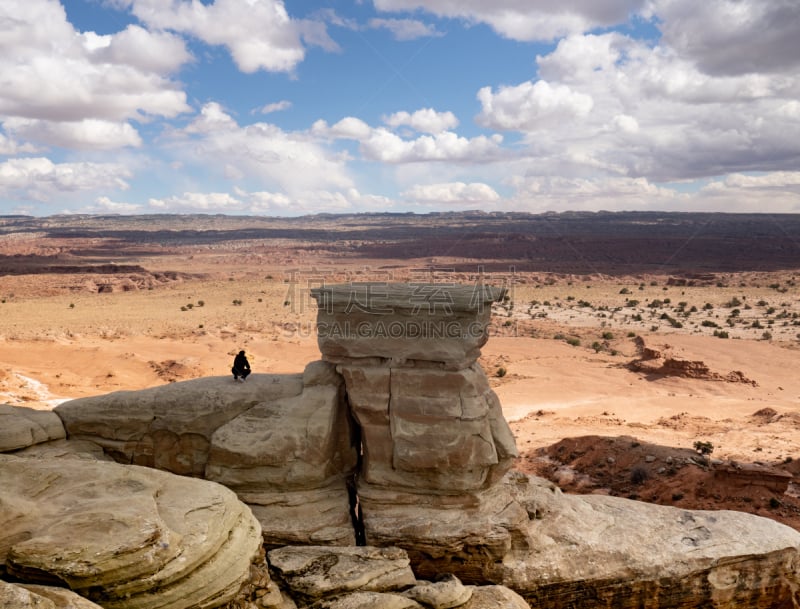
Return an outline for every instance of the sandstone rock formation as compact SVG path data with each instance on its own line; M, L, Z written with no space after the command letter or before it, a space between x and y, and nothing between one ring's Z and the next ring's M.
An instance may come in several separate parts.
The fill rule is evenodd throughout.
M350 498L347 484L357 461L357 448L353 442L352 426L344 401L344 384L331 364L319 361L308 365L302 377L302 390L295 395L261 402L216 430L213 435L205 476L232 489L249 505L262 524L265 543L271 546L289 543L355 545L355 533L351 517Z
M104 609L98 605L67 589L51 586L24 584L17 585L0 581L0 607L7 609Z
M108 462L28 458L0 455L0 562L9 576L26 582L67 587L107 609L197 609L217 607L235 598L250 575L250 562L258 556L261 540L259 525L247 507L230 490L210 482L175 476L164 472Z
M8 452L45 442L65 438L65 431L61 419L51 411L37 410L25 407L0 404L0 452Z
M517 453L513 437L477 358L487 336L491 305L504 291L483 286L358 284L317 288L311 292L319 304L319 343L324 361L311 363L302 375L254 375L243 385L219 377L183 382L140 392L123 392L68 402L56 408L71 439L94 442L117 460L212 479L230 487L252 507L262 526L276 583L265 576L251 592L262 608L361 608L525 607L517 591L535 607L799 607L800 599L800 533L772 521L736 512L696 512L600 496L568 496L546 481L510 471ZM0 557L9 573L40 583L64 582L110 609L175 606L181 584L208 580L186 596L198 607L215 607L243 580L239 568L253 556L249 531L259 530L248 509L217 485L187 488L187 484L209 484L154 471L152 480L130 465L104 478L117 464L78 461L61 471L34 446L20 453L41 456L0 463L0 489L14 482L0 516ZM119 507L99 491L103 480L127 499ZM89 517L69 502L70 497L94 497ZM81 558L95 552L101 564L91 572ZM174 551L183 543L182 556L198 556L179 567ZM118 510L129 518L127 523L103 516ZM148 605L158 587L161 605ZM89 535L89 521L104 540ZM236 579L222 567L236 564ZM88 535L80 544L70 531ZM209 602L194 599L198 594L213 596ZM90 456L91 444L75 452ZM354 548L357 540L375 547ZM227 542L216 526L229 530ZM216 555L202 552L216 544ZM64 526L45 526L47 518ZM505 587L470 587L487 583Z

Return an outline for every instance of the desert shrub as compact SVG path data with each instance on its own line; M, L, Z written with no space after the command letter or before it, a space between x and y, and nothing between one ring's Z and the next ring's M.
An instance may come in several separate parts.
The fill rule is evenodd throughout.
M598 341L594 341L591 346L592 349L597 353L604 349L604 345Z
M762 340L771 340L773 337L772 333L768 331L764 331L762 335Z
M613 333L608 331L602 334L602 338L605 340L612 340L614 337Z
M198 300L197 302L197 306L199 307L203 307L205 304L206 303L202 300Z
M627 287L623 287L619 292L619 294L624 294L622 295L628 294L632 293L631 292Z
M232 302L233 305L237 306L241 306L243 303L244 302L240 299L234 299Z
M181 306L180 310L185 312L186 311L188 310L186 306Z
M701 323L702 326L707 327L718 328L719 326L717 323L711 320L703 320Z
M570 337L566 339L567 344L568 344L575 347L580 345L581 343L580 339L576 337Z
M639 305L640 301L635 299L626 299L626 305L630 307L635 307Z
M714 308L712 304L711 303L707 303L703 306L703 310L711 310Z
M194 303L188 303L186 306L187 309L192 309L194 305L192 304Z
M698 441L700 440L694 442L693 446L696 451L702 455L709 455L713 452L714 448L712 443L708 441Z
M70 309L74 309L75 305L74 303L70 303L69 306ZM5 302L4 300L3 302Z
M726 307L729 308L739 307L743 304L741 300L737 297L733 297L723 305Z
M726 339L730 338L729 337L729 333L727 331L723 330L715 330L713 334L715 336L719 338Z
M627 337L630 338L634 338L636 337L636 333L632 331L630 331L627 333Z
M655 299L649 303L647 307L654 308L659 308L663 306L663 301L659 299Z
M495 376L499 378L506 376L507 372L506 368L502 367L499 367L496 371Z
M775 509L779 508L781 504L779 500L774 497L772 497L769 502L769 506L771 509Z

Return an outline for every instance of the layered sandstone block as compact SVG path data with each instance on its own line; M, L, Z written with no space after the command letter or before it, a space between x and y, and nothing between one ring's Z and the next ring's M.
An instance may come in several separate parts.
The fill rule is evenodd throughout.
M448 369L457 370L469 367L479 357L481 347L487 342L492 302L503 298L506 290L478 284L471 286L436 284L356 283L327 286L312 289L311 294L318 304L317 326L319 347L324 359L336 363L362 362L370 357L380 361L388 359L397 364L412 361L435 362Z
M231 491L218 484L139 467L106 462L68 459L28 458L0 455L0 563L10 577L27 582L66 587L108 609L212 609L235 599L250 576L250 565L259 555L261 544L260 526L250 511Z
M271 546L289 543L355 544L355 534L351 517L348 483L358 460L357 446L353 444L352 421L344 400L344 383L332 364L319 361L310 363L302 374L286 375L253 374L245 383L235 383L228 377L211 377L166 385L140 391L126 391L65 402L55 410L69 433L70 443L92 441L115 460L213 480L235 491L251 508L261 524L265 542Z
M216 430L213 434L205 476L234 490L252 509L261 522L265 541L269 545L292 543L352 545L355 541L347 483L357 463L357 446L353 444L352 422L344 402L344 383L331 364L319 361L308 365L303 375L302 390L295 395L259 403Z
M345 380L349 404L360 429L364 462L359 476L363 483L412 493L457 494L483 489L500 479L517 455L514 439L501 412L500 404L476 359L487 338L492 303L502 298L505 290L481 285L399 284L370 283L327 286L311 290L318 303L318 341L324 359L336 363Z

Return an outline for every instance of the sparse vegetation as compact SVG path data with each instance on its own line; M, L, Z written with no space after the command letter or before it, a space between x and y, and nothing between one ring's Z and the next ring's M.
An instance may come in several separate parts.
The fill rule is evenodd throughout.
M696 452L704 456L710 455L714 451L714 447L712 443L708 441L698 441L700 440L694 442L693 446Z

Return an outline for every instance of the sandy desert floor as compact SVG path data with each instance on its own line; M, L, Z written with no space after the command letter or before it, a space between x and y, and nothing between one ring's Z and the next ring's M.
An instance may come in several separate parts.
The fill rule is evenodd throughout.
M563 278L542 282L530 279L511 286L508 299L495 308L492 335L480 358L516 436L521 455L516 467L554 479L567 491L608 493L687 507L741 509L772 517L800 529L800 486L791 482L785 493L777 493L762 482L777 471L800 475L800 301L793 272L768 275L728 276L723 283L692 287L668 285L667 278ZM294 373L319 356L314 329L316 310L304 282L294 283L281 272L242 273L233 264L195 278L184 278L146 289L130 287L104 294L86 287L97 278L55 275L0 277L0 401L44 409L71 398L146 387L208 375L227 375L234 352L245 348L255 372ZM666 351L684 362L702 362L707 379L631 371L628 364L638 357L636 337L641 337L649 348ZM713 444L711 459L767 472L723 486L693 447L696 441ZM187 259L182 270L189 271L195 263Z

